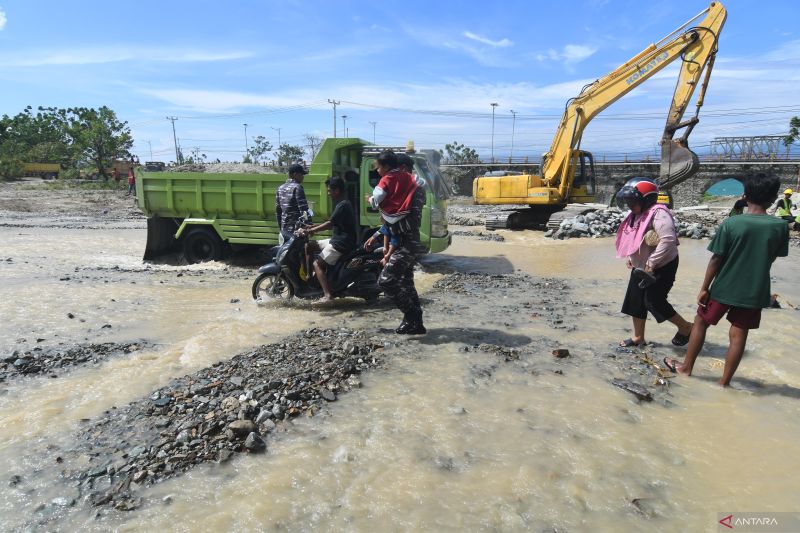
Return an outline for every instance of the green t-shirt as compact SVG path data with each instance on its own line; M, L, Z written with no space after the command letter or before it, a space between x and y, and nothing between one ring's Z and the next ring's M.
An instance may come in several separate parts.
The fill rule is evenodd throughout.
M764 308L770 305L770 267L776 257L788 256L789 227L784 220L766 215L746 214L726 219L720 226L708 247L709 251L723 258L723 263L710 288L711 298L721 303L744 308Z

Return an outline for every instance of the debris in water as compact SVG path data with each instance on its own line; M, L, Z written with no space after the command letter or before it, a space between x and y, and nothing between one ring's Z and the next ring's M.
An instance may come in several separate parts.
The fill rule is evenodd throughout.
M638 384L631 381L616 378L611 381L613 385L629 392L635 396L640 400L647 401L652 401L653 399L652 395L648 389Z

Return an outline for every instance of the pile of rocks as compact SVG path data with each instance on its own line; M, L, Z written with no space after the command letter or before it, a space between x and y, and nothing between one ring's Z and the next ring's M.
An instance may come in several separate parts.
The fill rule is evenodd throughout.
M608 208L569 218L564 219L558 228L546 231L545 237L562 240L572 238L590 237L594 238L615 235L620 223L624 220L626 213L616 208ZM728 214L716 211L679 210L674 213L677 232L679 237L697 239L712 238L718 226Z
M626 215L620 210L616 208L604 209L562 220L558 228L549 230L545 233L545 237L550 237L556 239L563 239L585 237L598 237L616 234L617 229Z
M102 361L113 356L129 354L151 346L150 342L142 341L124 343L100 343L74 346L66 348L54 347L35 347L29 350L15 350L0 359L0 383L19 374L50 374L52 378L70 367L82 365L98 364Z
M135 495L137 487L154 483L209 461L223 462L242 452L263 452L266 448L265 436L271 432L283 430L288 419L302 415L313 416L325 402L335 401L338 395L362 384L356 374L380 364L380 351L388 344L381 338L369 337L363 332L345 329L331 330L310 329L277 344L263 346L187 376L177 379L148 397L120 409L111 409L82 433L83 442L60 458L66 467L63 477L75 481L79 491L94 505L110 504L121 511L136 508L141 503Z

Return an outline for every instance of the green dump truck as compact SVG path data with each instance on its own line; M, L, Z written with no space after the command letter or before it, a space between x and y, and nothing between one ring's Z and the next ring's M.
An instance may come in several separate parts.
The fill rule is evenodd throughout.
M147 242L144 256L146 260L180 249L189 263L221 259L231 247L252 245L269 246L278 244L278 227L275 212L275 191L288 177L284 174L233 174L154 172L141 172L136 181L137 204L147 217ZM370 146L366 141L353 138L334 138L325 140L302 183L316 223L329 218L332 208L324 181L333 176L343 177L347 185L346 196L356 208L363 237L380 225L380 214L366 203L364 195L370 193L380 179L372 164L383 147ZM421 237L430 252L441 252L449 246L451 239L446 220L446 201L449 195L435 160L437 153L429 151L417 152L400 148L392 148L398 152L408 152L415 162L415 173L427 182L427 199L422 218Z

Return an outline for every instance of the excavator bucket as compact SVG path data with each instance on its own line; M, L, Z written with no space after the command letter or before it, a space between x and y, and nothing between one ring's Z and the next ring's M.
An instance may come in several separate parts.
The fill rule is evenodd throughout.
M662 153L659 180L658 179L659 186L663 189L669 189L691 177L699 170L700 163L697 155L686 146L677 140L672 140L662 145Z

